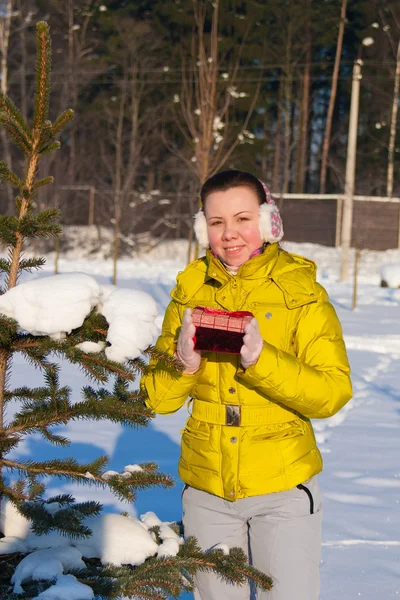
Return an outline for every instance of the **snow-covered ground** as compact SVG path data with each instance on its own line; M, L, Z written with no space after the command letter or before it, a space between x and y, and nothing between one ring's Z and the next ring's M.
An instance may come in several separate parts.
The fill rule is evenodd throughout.
M363 252L359 267L357 309L352 311L352 272L348 283L339 283L340 249L304 244L282 244L289 250L313 259L318 263L318 280L326 287L342 322L352 368L354 398L340 413L331 419L315 422L315 429L325 464L320 480L324 501L323 555L321 567L322 587L320 600L388 599L400 596L400 291L379 287L381 264L400 263L400 251ZM51 453L60 456L72 453L80 460L88 461L104 451L112 456L110 468L122 471L125 464L156 460L161 470L176 477L177 487L166 491L155 489L140 493L130 512L138 515L153 510L162 521L179 520L181 484L177 476L180 433L187 415L184 408L174 415L167 417L157 417L148 429L136 431L109 423L71 423L62 431L74 442L68 450L51 447ZM178 271L184 269L186 257L186 244L181 241L160 246L145 256L121 260L118 266L118 286L148 292L157 302L160 322ZM59 272L86 272L102 284L110 284L112 271L111 260L80 258L77 250L59 261ZM13 378L18 384L39 385L40 375L15 356ZM17 452L35 459L48 456L50 446L39 438L30 438ZM48 493L72 492L79 501L94 494L88 488L59 483L53 479ZM84 379L78 369L66 364L62 374L62 381L72 387L77 398ZM99 491L96 498L109 510L127 509L108 493ZM29 278L52 275L54 258L49 254L47 266L41 272Z

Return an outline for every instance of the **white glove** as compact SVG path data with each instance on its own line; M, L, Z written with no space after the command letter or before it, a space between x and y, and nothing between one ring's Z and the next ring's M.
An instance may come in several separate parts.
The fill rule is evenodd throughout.
M260 333L257 320L254 318L246 325L244 330L245 334L243 338L243 345L240 352L241 356L241 363L245 370L256 363L261 353L263 346L263 340Z
M193 336L194 338L196 328L192 321L192 310L189 308L185 310L183 318L181 329L177 343L176 357L184 364L184 373L188 374L192 374L196 372L200 366L201 356L199 352L194 350L194 345Z

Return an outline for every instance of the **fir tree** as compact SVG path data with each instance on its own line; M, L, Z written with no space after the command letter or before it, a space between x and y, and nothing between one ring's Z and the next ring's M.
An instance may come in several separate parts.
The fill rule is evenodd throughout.
M104 351L89 355L77 346L85 341L106 343L108 323L102 315L93 310L79 327L61 339L45 336L37 336L21 331L13 319L0 314L0 497L3 509L6 502L12 503L30 521L34 534L41 535L56 532L74 539L91 537L91 530L86 520L101 513L101 504L91 501L77 503L69 494L46 499L45 482L49 475L92 486L107 487L119 498L132 503L136 491L153 485L170 486L174 484L168 475L158 472L155 463L142 464L139 469L123 475L107 473L108 458L104 455L87 464L80 464L73 458L40 461L9 458L10 454L27 435L40 433L46 441L66 447L70 441L54 431L54 427L76 419L110 420L128 427L147 426L153 415L145 405L143 393L129 389L135 377L146 369L146 362L140 358L120 363L108 359ZM16 215L0 216L0 242L9 249L7 257L0 260L0 269L3 275L2 295L15 287L22 272L40 268L45 262L42 258L23 258L24 243L28 238L59 236L58 210L34 211L34 200L39 188L52 183L52 177L38 179L39 162L44 155L57 150L60 145L56 138L73 117L73 110L66 110L53 123L48 119L51 65L51 44L48 24L40 21L37 25L36 92L32 128L27 122L21 112L7 96L0 95L0 121L9 138L25 156L25 167L22 177L11 171L5 162L0 162L0 179L17 189ZM193 576L197 570L212 570L233 584L241 584L250 579L266 590L271 586L271 579L249 566L242 550L232 549L227 555L221 548L203 553L194 539L188 539L174 556L153 556L139 566L103 564L97 559L85 559L85 569L73 572L77 581L90 586L98 598L130 597L160 599L179 596L183 590L193 589ZM38 580L23 581L23 593L16 594L11 583L12 574L25 555L18 552L0 556L0 595L2 599L33 598L51 586L53 582ZM71 402L69 387L61 386L59 378L60 367L54 358L61 358L79 366L96 385L84 387L81 402ZM17 351L43 373L43 386L34 388L23 386L12 389L10 382L12 356ZM162 368L175 369L179 367L173 358L148 347L146 354L159 359ZM19 402L20 408L8 423L5 419L5 407L11 400ZM159 532L155 526L154 537L160 542ZM112 388L106 387L110 380L114 381Z

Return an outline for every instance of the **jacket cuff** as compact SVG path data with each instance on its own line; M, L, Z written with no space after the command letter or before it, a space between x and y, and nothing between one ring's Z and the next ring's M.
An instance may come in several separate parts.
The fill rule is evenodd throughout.
M167 404L176 398L175 390L178 384L179 388L179 397L182 398L182 405L186 398L190 396L191 392L199 377L206 367L207 361L207 357L202 357L199 369L194 374L187 374L180 372L176 373L176 377L170 377L166 380L164 374L158 373L153 375L157 381L156 385L152 385L153 388L157 387L159 393L153 397L155 401L150 400L150 393L145 402L147 407L151 410L155 411L160 404Z
M257 387L261 381L268 379L273 370L272 366L276 361L276 348L272 345L264 341L262 350L258 359L257 362L246 369L241 364L238 370L238 376L245 382L252 385L253 387Z

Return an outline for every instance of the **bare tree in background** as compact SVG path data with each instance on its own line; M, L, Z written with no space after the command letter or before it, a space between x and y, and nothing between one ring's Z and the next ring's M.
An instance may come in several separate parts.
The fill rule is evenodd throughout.
M394 77L394 81L393 96L391 112L389 133L388 154L387 180L386 183L386 193L388 197L392 197L393 193L394 179L394 167L395 149L398 109L400 98L399 94L400 88L400 39L397 40L397 50L395 40L390 27L387 22L384 9L380 8L379 13L384 27L383 28L387 36L393 53L396 58L396 65ZM396 14L395 8L391 7L389 9L394 22L397 26L398 35L400 38L400 13Z
M334 67L332 78L331 90L324 137L322 152L320 178L320 192L321 194L325 193L327 166L333 117L338 81L340 63L342 51L344 31L346 19L347 0L342 0L340 20Z
M398 107L400 99L399 97L400 77L400 40L397 47L396 62L396 68L394 80L393 102L392 107L390 125L390 132L388 152L387 188L387 196L390 197L393 195L394 171L395 142L396 138Z
M296 149L297 149L296 158L296 169L295 192L300 193L304 192L307 164L307 146L309 129L310 95L311 78L310 74L312 54L312 30L311 7L311 0L306 0L307 19L305 29L305 44L306 48L305 55L305 64L302 79L302 92Z
M244 142L252 134L246 130L258 98L261 81L261 74L246 115L239 127L231 122L229 110L234 100L249 95L244 92L238 91L236 83L244 43L246 34L235 57L226 68L227 73L221 73L222 59L218 37L219 0L212 3L211 27L210 35L204 32L207 13L207 4L193 0L195 26L189 56L182 55L182 84L181 93L175 105L180 107L180 115L176 114L176 121L181 132L187 143L183 151L174 147L166 140L167 147L181 158L195 175L199 189L206 179L216 173L224 164L238 145ZM189 240L189 261L192 257L192 234ZM196 246L195 255L199 252Z
M82 72L82 64L84 59L89 56L95 50L97 43L93 37L88 35L90 23L93 17L95 11L99 9L100 4L99 0L87 0L84 11L79 3L77 4L76 0L67 0L66 6L63 1L64 8L67 12L68 30L68 71L65 80L65 91L71 105L75 108L78 106L79 93L84 81L85 77ZM70 138L69 142L70 152L68 170L70 184L74 184L76 176L77 166L79 162L77 155L77 141L78 121L74 120L70 129ZM76 16L76 8L79 8L79 20Z
M309 102L304 87L305 83L303 78L302 103L298 104L299 87L296 76L299 69L299 62L303 60L308 50L308 45L304 43L306 30L309 17L308 5L299 4L290 11L282 11L281 3L277 1L270 5L271 21L271 40L268 47L268 57L276 62L279 66L279 82L276 105L277 109L276 124L274 131L272 181L272 191L278 193L286 193L289 188L292 173L294 169L293 158L293 152L301 138L303 125L308 129L307 119L304 119L304 102L307 102L307 117L309 108ZM307 135L305 135L305 143L307 143ZM296 135L296 121L298 134ZM296 119L297 114L301 115Z
M27 79L28 65L27 42L27 28L31 26L34 17L37 11L34 0L14 0L16 3L16 9L18 12L19 20L17 30L19 41L19 46L18 50L19 58L19 80L21 104L21 112L26 120L28 117L28 102Z
M122 18L115 21L119 39L119 49L114 51L120 52L120 71L116 85L116 95L111 97L102 109L100 117L104 126L104 135L100 136L100 148L103 166L112 185L113 193L113 213L112 220L114 231L113 258L113 283L117 283L117 262L120 250L121 234L121 222L131 190L135 188L140 163L144 158L145 148L148 143L151 132L159 120L156 107L145 103L148 84L145 73L153 66L158 56L158 43L149 24ZM139 206L135 205L130 224L132 230L135 224L132 219L141 219Z

